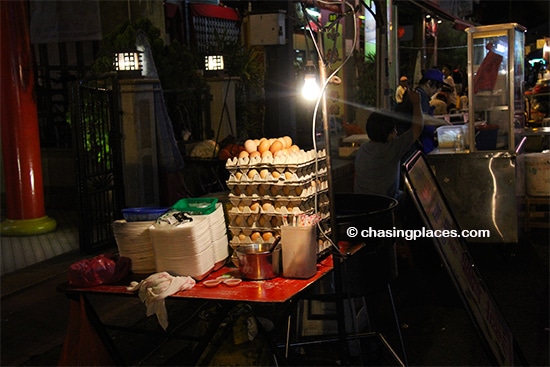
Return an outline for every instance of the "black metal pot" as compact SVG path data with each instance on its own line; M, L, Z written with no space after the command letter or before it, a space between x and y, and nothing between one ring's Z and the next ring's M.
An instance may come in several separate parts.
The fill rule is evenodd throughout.
M398 205L398 200L386 196L348 193L336 193L334 197L336 215L337 233L337 241L346 241L356 244L361 244L365 246L345 262L345 272L342 273L344 285L351 293L364 294L380 289L397 276L397 262L395 250L395 238L391 236L381 237L363 237L359 235L350 238L347 232L348 228L355 227L358 231L371 229L376 230L391 230L395 227L394 213Z

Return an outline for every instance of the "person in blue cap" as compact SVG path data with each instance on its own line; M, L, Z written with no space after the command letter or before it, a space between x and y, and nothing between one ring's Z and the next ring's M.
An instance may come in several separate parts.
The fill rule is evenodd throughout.
M443 88L449 86L444 81L444 76L443 72L436 68L432 68L425 71L423 75L414 90L419 93L422 112L425 116L424 121L424 129L419 139L421 144L421 148L424 153L428 153L435 148L433 138L436 127L449 124L443 119L430 118L433 114L433 108L430 104L431 98ZM402 119L403 122L398 125L397 130L399 135L410 128L410 118L413 113L413 108L411 103L406 96L404 99L400 112L409 118Z

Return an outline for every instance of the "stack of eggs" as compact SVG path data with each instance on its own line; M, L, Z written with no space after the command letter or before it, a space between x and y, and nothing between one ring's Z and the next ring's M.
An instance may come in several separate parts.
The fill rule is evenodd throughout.
M230 173L227 183L230 190L229 228L232 234L230 243L233 248L242 244L268 242L272 242L280 232L280 228L286 220L290 223L301 214L312 214L316 208L323 218L328 218L328 209L326 152L311 150L306 152L293 143L289 136L272 139L247 140L244 145L245 149L238 157L227 159L226 167Z

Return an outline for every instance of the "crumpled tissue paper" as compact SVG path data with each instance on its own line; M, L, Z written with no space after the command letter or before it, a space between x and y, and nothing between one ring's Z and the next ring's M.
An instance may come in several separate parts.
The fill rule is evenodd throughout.
M146 315L149 316L156 314L159 323L165 331L168 325L168 320L167 311L165 305L165 298L179 291L183 291L193 288L196 283L194 279L188 276L173 276L166 272L160 272L152 275L138 283L133 281L127 289L129 291L139 291L139 299L146 305L147 309Z

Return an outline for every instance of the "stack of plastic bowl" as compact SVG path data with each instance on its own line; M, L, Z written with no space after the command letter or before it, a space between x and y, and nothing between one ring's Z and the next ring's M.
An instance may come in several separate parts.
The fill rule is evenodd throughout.
M155 265L154 254L149 233L149 228L159 216L166 212L169 208L150 208L142 207L140 208L131 208L123 209L122 212L125 219L115 221L112 225L113 233L116 241L120 256L131 258L133 272L143 274L155 273Z

